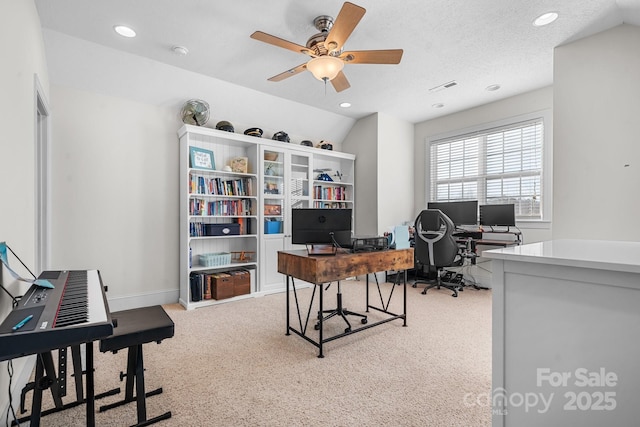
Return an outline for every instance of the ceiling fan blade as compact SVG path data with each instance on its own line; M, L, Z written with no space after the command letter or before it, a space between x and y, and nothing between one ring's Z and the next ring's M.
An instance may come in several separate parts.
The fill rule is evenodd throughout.
M301 72L306 70L306 63L305 63L296 67L283 72L268 79L269 81L278 82L295 75Z
M357 51L351 51L343 52L340 56L346 63L353 64L396 64L400 63L403 53L403 49L392 49L388 50L379 50Z
M344 44L366 12L366 9L349 2L345 2L334 22L333 26L330 30L324 45L328 46L333 43L336 43L336 47L331 50L339 50Z
M287 49L298 53L302 53L310 56L315 57L316 55L306 47L280 38L260 31L255 31L250 37L257 40L279 47Z
M340 92L349 88L351 86L350 85L345 75L342 71L340 71L335 78L331 80L331 82L336 92Z

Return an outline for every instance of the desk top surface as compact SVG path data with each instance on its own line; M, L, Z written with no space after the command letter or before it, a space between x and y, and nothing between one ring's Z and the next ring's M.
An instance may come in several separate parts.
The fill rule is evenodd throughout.
M640 242L587 240L573 239L562 239L528 244L486 251L482 252L484 257L495 259L567 266L640 273Z
M396 270L405 270L413 267L414 263L413 248L407 249L375 251L370 252L344 253L339 252L335 255L309 255L306 250L284 251L278 251L278 272L315 284L320 284L381 271Z

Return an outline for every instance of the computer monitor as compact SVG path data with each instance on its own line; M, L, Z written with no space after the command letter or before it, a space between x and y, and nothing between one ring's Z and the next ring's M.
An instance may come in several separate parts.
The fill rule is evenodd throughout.
M468 225L477 225L478 221L478 203L477 199L472 201L440 202L428 202L427 209L438 209L451 219L455 226Z
M480 224L490 226L515 226L515 204L491 204L489 205L480 205L479 209L480 215Z
M312 208L298 208L292 210L292 244L317 245L336 245L342 247L350 247L352 243L352 209Z

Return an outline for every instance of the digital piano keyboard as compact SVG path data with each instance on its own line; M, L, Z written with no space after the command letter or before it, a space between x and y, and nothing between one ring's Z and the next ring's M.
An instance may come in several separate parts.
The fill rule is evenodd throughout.
M52 350L94 341L113 335L113 326L99 270L74 270L72 271L45 271L37 278L48 280L55 288L44 288L33 284L25 295L21 298L17 307L12 310L0 326L0 361L28 355L42 353Z

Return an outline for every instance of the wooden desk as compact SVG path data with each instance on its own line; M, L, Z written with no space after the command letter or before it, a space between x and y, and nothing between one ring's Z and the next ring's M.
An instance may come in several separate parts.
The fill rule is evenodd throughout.
M278 251L278 272L286 275L286 295L287 315L286 336L293 332L319 348L319 357L323 357L323 344L329 341L367 329L400 318L405 320L403 326L406 326L406 274L402 275L404 287L403 294L403 314L396 314L388 311L389 304L395 285L391 290L386 305L381 296L381 306L374 306L369 304L369 273L391 270L404 271L414 267L414 257L413 248L398 250L391 250L356 253L339 253L333 256L321 255L309 255L306 250L290 251ZM388 314L389 317L374 323L370 323L353 330L349 328L343 333L327 338L323 338L323 316L318 315L318 326L319 336L318 340L309 337L306 332L310 317L311 307L314 301L316 290L319 289L319 313L323 312L323 300L324 288L323 284L337 281L339 286L342 279L366 274L366 301L365 310L373 309ZM296 278L315 285L304 323L302 318L294 279ZM300 327L299 330L290 326L290 289L293 290ZM380 288L378 283L378 292Z

